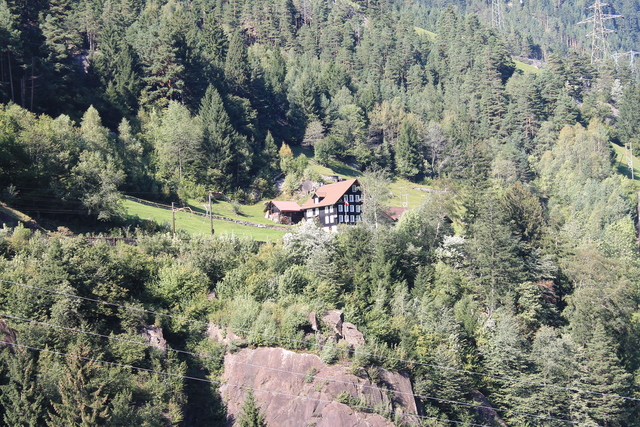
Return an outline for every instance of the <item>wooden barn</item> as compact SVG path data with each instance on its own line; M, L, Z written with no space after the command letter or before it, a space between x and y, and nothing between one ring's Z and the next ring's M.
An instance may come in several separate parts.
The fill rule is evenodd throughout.
M295 224L299 222L303 219L303 210L295 201L270 201L266 203L265 212L265 218L269 219L277 223L286 224Z

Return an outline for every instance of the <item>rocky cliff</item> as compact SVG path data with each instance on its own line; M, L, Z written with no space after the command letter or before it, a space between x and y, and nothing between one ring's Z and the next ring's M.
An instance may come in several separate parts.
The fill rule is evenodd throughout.
M228 425L233 425L239 414L249 388L254 389L255 400L270 427L280 426L285 427L336 427L341 426L364 427L390 427L395 425L394 420L401 421L405 425L419 425L418 418L409 414L416 414L416 404L412 394L412 386L407 376L378 368L368 372L363 369L352 370L348 365L325 365L317 355L297 353L280 348L264 348L250 349L246 348L234 354L229 354L225 357L223 383L220 393L227 405Z

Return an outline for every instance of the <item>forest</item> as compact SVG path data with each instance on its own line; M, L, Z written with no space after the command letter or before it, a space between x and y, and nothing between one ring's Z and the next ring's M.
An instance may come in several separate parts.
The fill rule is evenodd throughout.
M63 228L36 231L20 226L0 229L0 418L5 425L221 426L227 416L218 389L226 347L207 338L207 322L242 331L250 347L275 346L319 354L323 361L357 367L379 366L409 374L424 426L481 425L473 395L482 393L509 426L592 425L618 427L640 426L640 262L638 238L639 182L614 155L614 148L638 146L640 131L640 84L630 61L590 63L589 25L576 25L590 16L589 2L504 2L504 28L491 27L491 3L372 0L103 0L0 0L0 200L45 224L62 219L137 240L135 245L90 241ZM283 197L291 197L311 173L309 164L345 163L360 171L366 203L362 222L332 235L307 222L273 243L225 234L172 237L161 224L144 227L130 219L122 205L123 194L164 202L186 202L216 191L241 204L279 196L275 176L284 176ZM328 330L308 340L309 313L337 309L366 336L364 346L351 354L326 344ZM399 177L434 190L392 225L376 220L388 199L387 183ZM606 23L618 31L607 38L613 53L633 50L640 33L637 2L615 1L608 12L625 16ZM144 338L152 328L162 328L167 349L150 348Z

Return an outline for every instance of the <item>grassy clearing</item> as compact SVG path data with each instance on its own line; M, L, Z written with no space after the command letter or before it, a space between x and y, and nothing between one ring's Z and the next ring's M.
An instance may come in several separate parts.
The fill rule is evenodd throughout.
M287 232L283 231L241 225L232 222L221 220L213 220L214 231L219 234L232 233L232 234L249 236L260 241L274 241L279 239ZM128 200L124 200L124 204L128 215L145 219L151 219L161 224L167 224L170 226L172 218L171 211L146 205ZM210 230L209 219L201 216L191 214L187 211L176 212L176 229L185 231L191 234L209 234ZM237 218L247 221L251 221L251 219L243 218Z
M419 27L414 27L415 30L417 34L425 36L431 41L435 41L436 35L436 34L432 32Z
M1 213L17 220L26 223L34 220L27 215L8 206L0 201L0 213Z
M231 202L223 201L214 201L212 204L213 215L233 219L246 221L254 223L270 225L275 225L274 222L264 218L264 211L265 205L262 201L252 205L240 205L239 208L241 212L239 215L235 214L233 209L233 205ZM192 199L188 201L188 205L193 211L205 214L206 212L205 206L207 203Z
M540 69L532 65L527 64L517 60L514 60L516 67L516 69L521 71L525 73L533 73L535 74L540 72Z
M625 151L624 147L611 143L611 146L615 152L616 160L615 166L618 172L622 174L631 179L631 173L628 167L627 161L625 155ZM635 156L633 156L633 160L634 178L636 181L640 181L640 160Z
M431 188L427 185L416 184L401 178L394 178L390 186L392 196L388 203L391 206L403 206L407 204L409 208L416 208L422 203L429 194L429 192L424 190L426 188ZM331 176L336 175L344 179L351 179L359 177L361 173L343 163L336 160L330 160L327 166L323 166L318 164L310 163L312 169L319 174ZM304 154L310 157L308 153L303 150L298 150L298 152L294 151L295 155Z

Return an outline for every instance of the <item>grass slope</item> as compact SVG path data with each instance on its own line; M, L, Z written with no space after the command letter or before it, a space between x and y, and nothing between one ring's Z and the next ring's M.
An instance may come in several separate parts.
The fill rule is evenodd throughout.
M233 222L221 220L214 220L213 225L215 232L219 234L230 233L248 236L260 241L274 241L279 239L287 232L278 230L241 225ZM142 219L151 219L161 224L167 224L170 226L172 218L171 211L147 205L129 200L124 200L124 205L129 216L136 216ZM187 211L176 212L176 229L185 231L190 234L209 234L210 230L209 219L198 215L194 215ZM257 219L247 213L246 212L258 210L254 207L246 207L244 217L235 217L244 221L256 222ZM200 206L192 209L204 212ZM215 204L212 212L217 215ZM222 207L217 209L222 212Z
M631 179L631 172L628 167L627 160L625 154L625 148L611 142L611 146L615 152L616 160L615 166L618 172L622 174ZM634 172L634 180L640 181L640 160L635 156L633 156L632 160Z
M412 209L418 207L425 199L429 193L430 187L421 184L413 183L408 180L396 177L391 180L390 189L392 196L386 205L399 207L406 206ZM339 161L331 159L326 167L315 163L311 163L312 169L319 174L331 176L336 175L345 179L352 179L360 176L360 172Z

